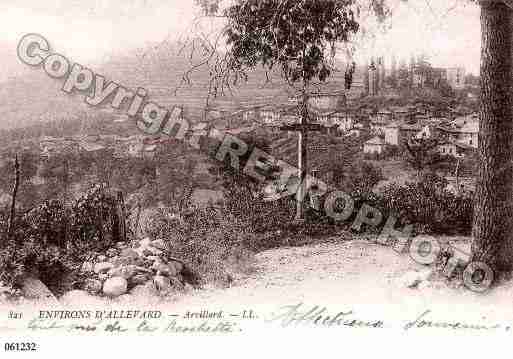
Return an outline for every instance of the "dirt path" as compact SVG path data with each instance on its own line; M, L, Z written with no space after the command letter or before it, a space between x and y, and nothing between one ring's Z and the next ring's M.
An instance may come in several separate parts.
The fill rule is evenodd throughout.
M391 327L401 327L427 310L431 311L431 320L456 321L484 324L513 325L513 283L508 283L485 294L474 293L464 288L452 289L442 280L426 281L418 288L407 288L402 280L404 274L410 271L427 271L428 267L416 263L406 254L399 254L390 248L362 240L342 241L321 244L269 250L256 255L255 269L251 274L237 277L230 288L208 288L197 290L163 301L157 297L128 295L126 301L108 300L90 297L90 304L80 297L72 303L62 303L66 309L83 309L90 305L104 309L160 310L168 315L176 314L179 319L186 313L207 310L211 312L223 310L223 319L235 319L234 315L251 310L261 319L267 319L285 306L301 304L305 310L316 306L325 307L332 316L341 311L352 311L358 320L382 320L386 323L392 323ZM263 326L265 320L245 321L245 325ZM40 310L41 306L35 307L31 304L31 309Z
M477 321L513 319L513 285L505 285L487 294L477 294L464 288L456 289L450 288L442 281L427 282L421 288L413 289L408 288L401 282L401 278L406 272L414 270L425 271L427 267L417 264L406 254L400 255L390 248L363 241L355 240L350 242L323 244L294 248L283 248L266 251L257 255L257 272L247 277L237 278L233 286L226 289L203 290L183 297L172 305L175 310L182 311L197 309L206 309L213 310L225 308L236 310L251 309L265 313L282 306L301 302L307 305L319 305L326 306L335 310L349 309L368 315L378 315L383 318L413 318L429 309L443 317L466 319L473 318Z

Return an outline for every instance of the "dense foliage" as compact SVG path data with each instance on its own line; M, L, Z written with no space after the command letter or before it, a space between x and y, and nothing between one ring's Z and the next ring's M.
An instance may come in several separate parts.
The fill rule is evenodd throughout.
M239 1L226 11L229 23L226 33L235 61L234 66L252 68L260 63L271 68L275 65L279 65L286 79L293 83L300 80L308 82L315 78L324 81L330 74L332 70L329 62L329 54L334 54L336 43L348 41L350 36L358 31L359 25L355 19L354 0L347 0L343 1L291 0L280 1L274 0Z
M15 285L26 275L34 275L38 277L57 293L62 291L64 287L72 285L73 275L87 257L92 253L99 252L109 247L116 240L114 227L115 199L100 186L96 186L75 202L71 208L66 208L61 201L56 199L45 201L40 205L16 219L15 231L9 239L4 231L1 239L0 272L0 281ZM5 229L5 221L2 225Z
M417 233L457 235L469 235L471 231L473 214L473 194L468 192L457 194L451 192L446 189L447 183L444 179L432 174L426 174L419 182L400 185L393 184L386 187L381 194L376 196L372 202L387 217L393 214L398 220L398 225L414 224Z

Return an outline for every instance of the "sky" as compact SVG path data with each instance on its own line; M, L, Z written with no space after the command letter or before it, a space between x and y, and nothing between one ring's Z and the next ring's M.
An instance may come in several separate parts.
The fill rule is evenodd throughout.
M53 49L84 65L92 66L100 63L113 54L146 47L148 42L157 43L166 39L174 40L187 34L198 11L193 5L193 0L49 0L0 0L0 60L3 64L0 69L0 81L15 75L24 68L16 57L16 44L24 34L32 32L39 33L48 39ZM413 52L426 51L434 65L447 67L461 65L471 72L477 73L479 69L480 36L479 9L473 6L465 6L466 0L390 0L394 14L390 21L392 27L384 34L378 36L372 45L366 44L367 50L361 50L356 59L365 57L367 52L377 52L387 56L392 52L406 58Z
M391 21L391 28L378 41L377 47L386 53L394 52L403 58L409 58L410 54L424 52L429 56L433 65L446 67L455 66L463 66L470 72L478 74L479 70L481 34L480 25L480 10L478 6L472 4L467 0L410 0L406 1L398 1L393 9L393 15Z

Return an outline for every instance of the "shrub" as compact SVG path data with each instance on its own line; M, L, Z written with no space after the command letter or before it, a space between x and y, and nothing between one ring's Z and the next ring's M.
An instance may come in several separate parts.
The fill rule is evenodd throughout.
M379 208L386 217L392 215L399 219L400 225L415 224L418 232L433 234L455 234L468 235L471 231L473 215L473 200L469 193L458 196L447 190L445 180L435 175L430 174L425 176L417 183L407 183L403 185L391 184L384 189L382 194L373 199L373 204Z
M49 200L16 219L15 229L8 242L7 235L3 235L0 259L0 281L13 286L18 286L25 275L35 275L55 293L61 293L73 285L73 279L84 260L94 252L100 251L113 244L112 227L113 222L112 218L114 199L100 187L95 187L74 204L70 209L65 208L61 201L55 200Z
M71 244L76 247L86 251L90 250L101 251L113 245L117 238L115 238L116 218L114 215L116 204L116 198L106 190L104 186L95 185L74 203L71 209L69 217L70 233Z
M246 272L252 269L253 255L249 245L252 241L252 233L246 230L236 218L230 218L224 213L214 208L210 207L202 209L195 209L181 216L166 208L158 208L152 221L155 226L151 234L154 239L163 239L168 245L172 255L184 261L195 273L202 283L212 282L224 285L231 283L233 272Z

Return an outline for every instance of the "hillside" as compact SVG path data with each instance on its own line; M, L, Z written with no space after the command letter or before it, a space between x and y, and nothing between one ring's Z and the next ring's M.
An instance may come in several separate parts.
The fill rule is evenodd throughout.
M131 88L143 87L147 89L150 99L164 106L184 105L189 117L194 118L200 116L205 106L208 93L209 71L207 67L198 68L191 76L191 84L186 84L175 91L180 85L184 74L192 65L200 62L202 58L194 57L190 60L185 53L180 53L180 46L176 43L163 43L159 45L132 51L119 55L113 56L102 65L92 70L124 86ZM83 102L83 96L68 96L60 90L62 83L47 76L42 69L29 69L31 70L11 77L0 86L0 95L3 100L0 104L0 110L5 115L0 129L8 129L25 127L42 122L63 119L70 120L79 118L79 113L86 111L92 114L95 110L87 107ZM265 84L265 72L259 69L249 74L248 82L243 84L231 94L216 99L210 104L228 111L244 106L285 102L288 97L286 86L279 80L279 76L273 76L273 83ZM326 86L330 89L343 89L343 72L337 72ZM357 73L354 87L358 89L359 77Z

